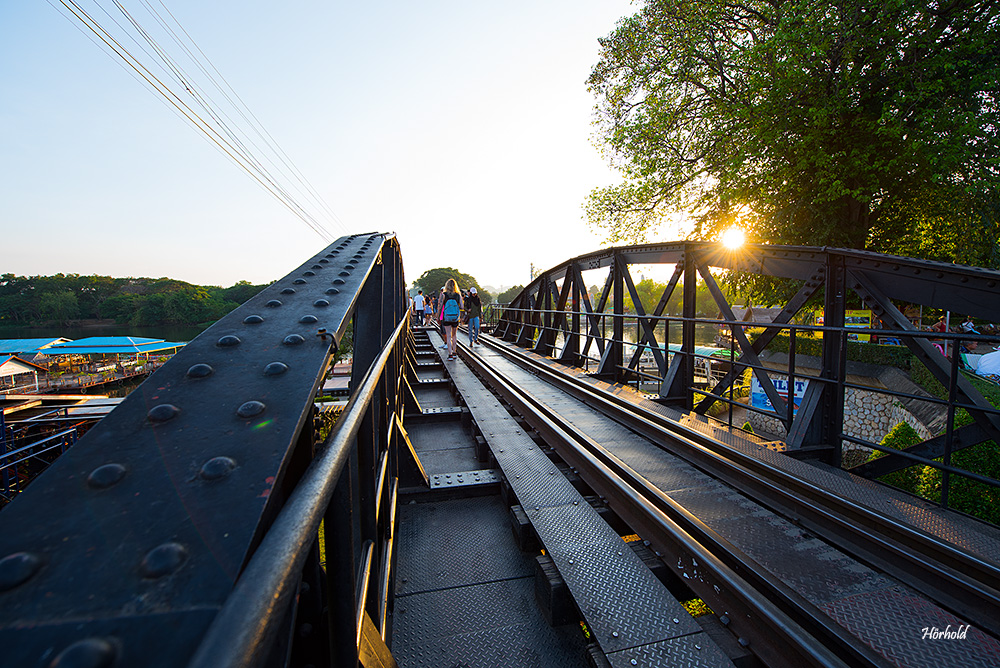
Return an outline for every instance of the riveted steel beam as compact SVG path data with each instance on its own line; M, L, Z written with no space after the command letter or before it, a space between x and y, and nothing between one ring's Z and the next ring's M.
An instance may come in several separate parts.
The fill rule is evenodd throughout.
M314 396L321 387L334 350L354 317L369 306L359 299L372 276L381 272L382 258L400 255L392 234L365 234L343 237L210 327L161 367L7 507L0 519L0 639L30 666L91 651L118 665L179 665L191 657L216 612L223 607L253 555L299 483L313 455L312 417ZM170 637L169 647L152 652L159 638ZM381 314L406 310L394 304Z

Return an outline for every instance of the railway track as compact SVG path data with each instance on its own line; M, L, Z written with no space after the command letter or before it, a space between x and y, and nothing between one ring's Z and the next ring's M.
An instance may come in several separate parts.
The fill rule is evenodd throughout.
M578 374L554 369L551 361L502 343L488 341L486 348L460 347L461 359L571 466L627 524L653 545L676 576L716 611L722 623L767 666L837 666L1000 665L1000 594L1000 570L988 551L996 542L996 532L952 514L954 525L913 526L858 500L858 493L843 493L853 482L768 450L760 444L739 444L706 427L674 420L660 406ZM787 538L782 544L752 544L733 527L742 522L773 526ZM709 500L737 495L743 518L726 517L723 506L705 514L684 499ZM641 468L662 453L662 460L649 470L692 468L699 475L667 486ZM966 640L946 647L922 639L922 629L944 628L965 628ZM610 418L646 445L624 444L621 435L610 437L592 413ZM785 566L771 553L788 549ZM646 449L638 460L629 459L639 446ZM879 500L897 502L890 494ZM580 406L594 412L585 416Z

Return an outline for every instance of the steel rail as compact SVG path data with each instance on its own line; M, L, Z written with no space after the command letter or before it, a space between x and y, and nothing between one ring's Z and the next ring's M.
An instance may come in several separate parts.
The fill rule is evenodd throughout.
M460 348L463 359L512 405L523 418L596 490L629 525L660 550L686 562L688 572L695 575L684 582L714 609L724 610L729 624L769 666L885 666L889 664L817 609L726 541L587 436L564 421L505 379L502 373L480 357L469 353L463 344ZM832 652L827 643L836 645L840 653ZM772 597L782 599L783 605L774 604Z
M342 471L350 456L366 410L373 398L382 373L408 321L403 317L380 355L371 366L318 455L310 464L238 580L232 592L206 632L187 668L243 668L263 665L284 617L280 612L294 601L303 564L315 540L324 511L329 504Z
M886 516L786 471L775 468L758 459L658 414L577 379L554 371L546 365L488 340L488 345L592 407L597 408L708 474L745 491L759 501L811 531L841 547L854 556L919 590L946 608L995 635L1000 635L1000 568L950 543Z

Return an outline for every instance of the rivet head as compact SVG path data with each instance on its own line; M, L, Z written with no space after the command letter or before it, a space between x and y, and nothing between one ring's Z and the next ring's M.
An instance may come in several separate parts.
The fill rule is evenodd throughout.
M155 548L146 554L140 565L140 571L144 577L149 579L158 578L174 572L179 569L186 559L188 554L187 549L181 544L174 542L167 542Z
M346 271L341 271L340 273L339 271L339 276L344 277L349 276L350 274L350 272Z
M236 466L235 460L224 456L219 456L210 459L204 463L199 471L199 477L205 480L217 480L226 477Z
M285 287L287 288L282 289L280 293L286 295L288 295L295 294L296 290L295 289L290 287Z
M311 269L315 269L318 270L323 268L321 264L314 264L316 265L312 265ZM323 260L319 261L322 262L322 261Z
M325 291L327 295L335 295L340 293L340 290L336 288L330 288Z
M150 422L159 423L166 422L176 417L180 411L176 406L169 404L161 404L154 407L147 412L147 417Z
M336 285L342 285L346 282L343 279L339 278L337 279L336 279L332 282Z
M350 266L351 265L357 265L359 260L353 259L349 261Z
M307 271L302 275L309 277L315 276L316 275L315 272L311 271Z
M282 302L280 300L272 299L273 300L269 300L266 304L266 307L272 308L276 308L282 306Z
M49 664L49 668L108 668L116 662L118 652L115 643L103 638L88 638L74 643L58 654Z
M252 400L244 403L237 409L237 415L244 418L249 418L261 414L265 409L265 405L261 402Z
M297 334L292 334L287 336L283 340L283 344L291 346L294 345L298 345L304 342L304 338Z
M191 378L203 378L212 374L215 370L210 365L203 363L199 363L190 367L187 372L186 375Z
M232 335L227 335L220 338L217 343L217 346L222 347L231 347L238 346L241 342L238 336Z
M637 660L633 658L633 659L630 660L631 665L636 666L634 665L638 665L638 664Z
M615 630L612 634L615 638L619 637L619 633L616 631ZM570 563L572 563L572 560L570 560Z
M313 304L316 307L321 308L326 307L330 305L329 301L324 299L320 299L315 301Z
M274 376L282 374L288 371L288 366L281 362L272 362L267 365L264 370L264 376Z
M264 322L263 316L258 315L250 315L243 319L243 324L260 324Z
M305 280L300 278L293 281L293 284L300 285L305 284L308 282Z
M94 469L88 476L87 481L89 486L96 489L102 489L110 487L116 484L122 480L126 473L126 468L122 465L118 463L109 463Z
M325 264L329 263L329 259L322 259L318 261L320 262L318 263ZM328 255L324 257L330 257L332 256Z
M314 315L308 314L309 315L304 315L299 319L299 323L312 324L318 322L318 318Z
M35 575L42 566L42 561L39 556L28 552L17 552L0 559L0 591L6 591L14 588L25 582Z

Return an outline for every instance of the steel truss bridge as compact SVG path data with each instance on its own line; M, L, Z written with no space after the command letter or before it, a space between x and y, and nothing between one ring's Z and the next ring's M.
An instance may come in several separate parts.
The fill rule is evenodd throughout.
M996 344L989 336L919 332L900 309L905 303L990 319L1000 312L1000 272L840 249L753 245L734 253L714 244L682 242L609 249L571 259L535 279L497 318L479 346L460 345L460 359L446 362L437 330L409 326L400 245L391 233L343 237L208 329L150 377L0 513L0 667L231 666L769 666L1000 666L1000 530L948 507L961 485L995 491L997 480L957 465L955 454L1000 441L1000 416L960 366L961 341ZM913 413L937 416L938 432L903 450L882 447L849 427L850 402L875 403L882 395ZM868 333L899 340L899 354L924 367L943 389L935 395L854 358L849 303L861 303L879 319ZM718 281L739 272L789 279L795 293L770 324L738 320ZM340 342L353 336L352 393L338 420L318 398ZM937 470L939 497L932 503L873 480L916 464ZM642 302L631 272L638 265L665 265L674 271L656 305ZM727 327L729 349L721 364L697 348L698 327ZM764 439L734 424L734 411L767 413L780 437ZM772 408L759 409L740 400L751 374ZM801 311L820 298L824 325L802 325ZM714 301L711 318L699 313L696 287L703 280ZM853 463L841 454L861 447L884 455ZM781 389L809 380L797 406ZM593 301L584 279L604 285ZM708 613L683 604L700 598Z

